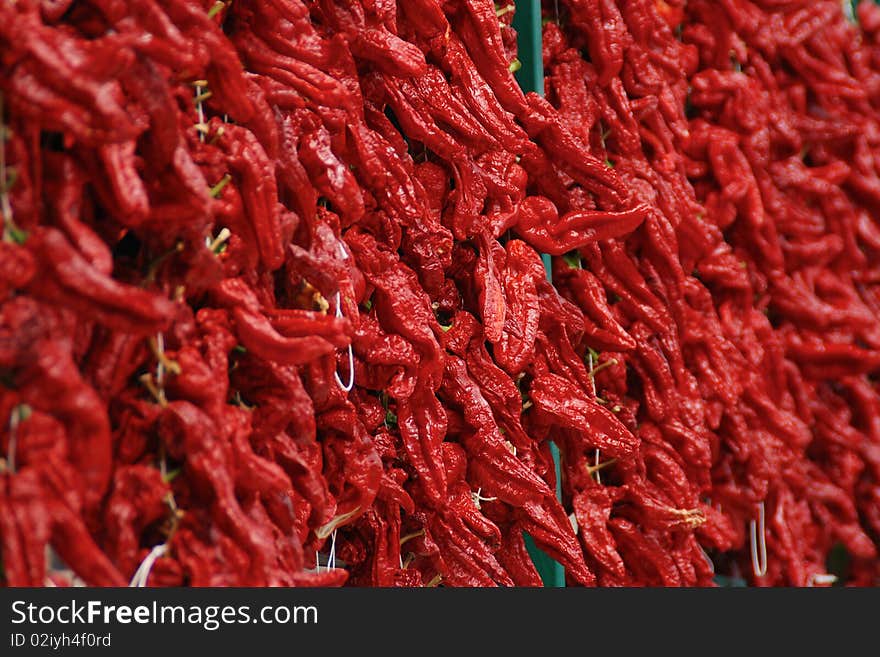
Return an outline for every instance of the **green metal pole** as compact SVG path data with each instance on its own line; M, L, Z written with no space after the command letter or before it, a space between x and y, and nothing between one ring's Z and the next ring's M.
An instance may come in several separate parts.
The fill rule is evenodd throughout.
M544 95L544 83L542 49L542 24L540 0L516 0L513 25L517 32L518 58L522 66L514 73L522 89L527 92L532 91ZM525 535L526 544L533 561L546 587L565 587L564 568L536 546L531 536ZM556 472L557 496L561 499L561 479L560 456L557 446L551 442L550 446ZM548 280L552 282L552 266L549 254L541 254Z

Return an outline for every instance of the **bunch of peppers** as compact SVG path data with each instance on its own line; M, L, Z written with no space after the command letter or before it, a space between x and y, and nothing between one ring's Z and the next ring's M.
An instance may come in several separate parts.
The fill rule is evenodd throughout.
M865 2L849 17L836 0L562 0L543 3L546 96L520 91L513 5L476 0L20 0L0 5L0 572L5 585L304 586L541 586L525 537L563 566L569 586L711 586L722 575L756 585L876 584L880 575L880 177L880 10ZM552 281L547 280L540 253L553 255ZM828 565L834 554L846 556L845 570ZM559 447L560 482L551 445Z

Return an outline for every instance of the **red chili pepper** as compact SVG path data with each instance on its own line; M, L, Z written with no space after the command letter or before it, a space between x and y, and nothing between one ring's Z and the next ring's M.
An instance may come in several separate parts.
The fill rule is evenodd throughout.
M515 586L542 587L543 583L539 574L526 547L522 530L518 525L514 525L505 532L505 543L495 554L496 558L509 575Z
M153 523L163 518L169 511L166 501L169 490L159 469L147 466L127 466L116 470L111 493L104 514L103 523L106 534L106 550L114 563L122 573L134 573L139 565L139 550L144 529Z
M589 46L590 58L599 72L598 85L605 86L620 73L623 63L626 31L620 12L612 0L600 0L596 3L582 0L566 0L566 4L573 24L576 29L583 29L589 37Z
M164 329L170 321L173 313L173 303L157 294L122 284L98 271L77 252L57 229L48 228L33 232L27 242L27 247L46 276L32 280L29 288L32 292L49 300L66 305L81 311L92 312L97 320L111 327L135 333L146 334L155 333Z
M329 199L339 210L346 223L356 223L364 213L364 202L354 177L345 164L338 159L332 150L329 132L321 124L302 129L298 137L298 159L308 173L313 185L321 194Z
M232 312L237 334L245 348L266 360L291 365L299 365L334 352L336 348L333 343L317 335L310 335L306 337L284 337L275 331L270 320L261 315L253 314L236 307Z
M506 309L504 325L501 334L494 347L495 361L514 377L524 370L533 352L541 314L536 284L545 277L543 265L536 253L523 242L518 240L510 240L506 245L506 266L500 275Z
M590 426L592 430L589 435L583 437L585 443L593 445L609 456L615 458L627 458L632 456L637 444L636 439L611 412L588 398L585 394L561 377L551 374L546 374L535 379L532 383L529 395L539 409L553 418L560 426L577 431L584 426Z
M504 108L519 118L526 109L523 93L511 73L501 38L500 24L492 6L479 0L463 0L455 10L462 17L454 23L454 30L466 47L471 58L483 77L492 88L495 95Z
M457 405L461 406L466 420L477 432L463 436L461 440L470 458L469 465L473 478L490 494L513 506L521 506L528 501L537 501L550 492L545 482L523 465L514 455L502 437L494 421L491 409L474 382L467 374L464 362L451 356L447 361L447 369L443 389Z
M409 398L397 400L397 420L404 452L416 471L419 489L432 505L441 506L446 496L446 474L442 464L441 445L446 433L447 421L444 410L434 394L418 387Z
M220 142L227 156L227 163L239 182L245 211L257 241L262 261L271 270L277 269L284 261L284 247L281 240L281 229L274 169L261 145L249 131L233 126L225 125ZM216 119L211 122L211 130L218 131L224 124Z
M36 273L36 269L34 259L29 252L23 247L14 243L6 242L0 242L0 298L6 298L10 292L16 289L25 287Z
M520 206L520 217L516 230L535 248L555 255L559 255L582 247L594 241L620 237L634 231L643 221L650 210L647 206L641 205L632 210L621 212L602 212L594 211L569 213L559 218L554 207L547 200L540 197L529 197Z
M484 335L489 342L496 343L501 340L504 327L507 308L501 283L499 279L499 261L503 263L504 259L504 250L496 240L487 238L483 233L478 239L480 249L474 273L474 278L478 293L478 301L481 311Z
M112 467L112 459L109 421L106 408L94 390L85 383L79 374L68 345L56 340L45 340L32 345L33 360L20 376L19 383L23 401L36 409L44 410L59 419L65 427L71 448L70 457L81 475L86 509L94 511L102 498L110 479Z
M575 582L583 586L596 586L595 574L587 567L570 522L562 508L552 495L541 503L529 502L522 507L520 518L522 529L528 533L545 552L564 566L566 574Z

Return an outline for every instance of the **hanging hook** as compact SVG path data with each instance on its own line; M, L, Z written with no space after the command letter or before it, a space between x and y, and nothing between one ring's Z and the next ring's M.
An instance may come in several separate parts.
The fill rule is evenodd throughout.
M756 529L756 523L754 519L750 520L750 536L751 558L753 571L756 577L763 577L767 571L767 558L765 524L765 506L763 500L758 507L758 513L757 532Z

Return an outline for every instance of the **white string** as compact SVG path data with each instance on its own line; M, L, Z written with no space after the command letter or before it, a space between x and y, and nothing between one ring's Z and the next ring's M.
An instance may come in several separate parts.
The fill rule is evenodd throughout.
M471 498L475 506L479 510L481 510L481 502L486 501L497 501L498 497L486 497L481 494L483 488L478 487L477 492L471 491Z
M838 578L832 574L814 573L809 577L806 585L807 587L824 586L828 586L834 584Z
M758 510L758 525L759 529L756 532L756 523L754 519L750 520L750 536L751 558L753 571L756 577L763 577L767 571L767 556L765 526L765 508L763 500L759 505ZM760 541L758 537L758 531L760 534Z
M329 570L337 567L336 550L336 546L337 530L334 529L330 535L330 548L324 566L324 570ZM317 573L321 572L321 554L317 549L315 552L315 572Z
M136 571L128 587L145 587L150 573L155 561L166 554L168 545L163 543L154 547L142 562Z
M355 378L354 357L352 345L350 343L347 349L348 353L349 368L348 383L344 384L337 370L334 374L337 383L340 388L347 393L351 391L354 386ZM341 304L341 294L338 290L336 293L336 308L335 317L342 319L343 315ZM339 248L342 259L347 259L348 255L340 241Z
M331 543L330 550L327 563L327 569L329 570L336 567L336 544L337 530L334 529L331 535Z

